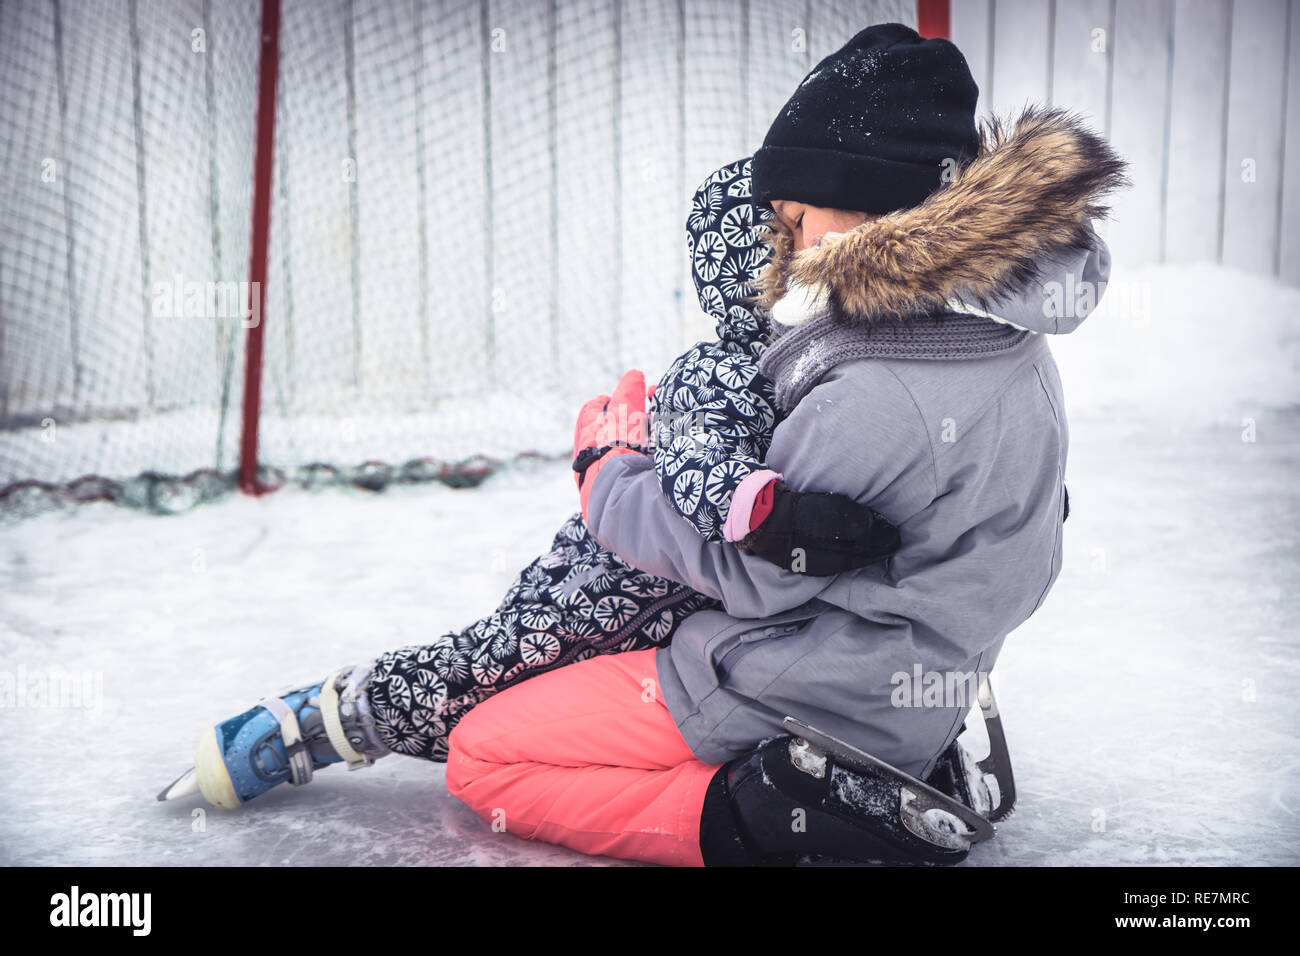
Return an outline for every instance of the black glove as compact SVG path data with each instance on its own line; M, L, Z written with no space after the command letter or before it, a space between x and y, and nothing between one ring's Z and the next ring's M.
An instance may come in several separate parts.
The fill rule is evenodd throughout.
M839 493L804 493L791 490L782 481L775 482L772 510L760 525L739 542L739 546L785 569L817 576L830 576L878 562L894 554L900 546L900 536L896 527L876 511Z

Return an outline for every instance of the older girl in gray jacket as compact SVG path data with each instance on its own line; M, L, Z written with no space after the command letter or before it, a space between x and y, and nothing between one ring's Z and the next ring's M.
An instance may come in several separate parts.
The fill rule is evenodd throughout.
M1068 434L1061 383L1044 334L1071 332L1108 275L1089 222L1106 214L1102 197L1123 183L1123 164L1104 142L1063 111L1029 110L1006 130L993 123L979 137L974 126L975 85L957 48L893 23L865 30L812 70L773 124L753 166L755 199L771 201L784 221L764 283L779 329L760 364L787 415L776 427L766 460L797 490L835 492L876 508L897 523L903 544L891 561L821 579L793 573L724 543L705 541L666 501L650 460L617 443L589 467L582 497L595 540L637 566L693 587L724 605L684 620L667 648L592 659L510 689L472 711L452 734L447 779L451 792L514 833L597 853L681 864L792 861L802 856L953 862L965 856L970 836L955 831L947 848L919 839L908 825L906 798L841 761L800 762L782 719L792 715L916 777L934 779L973 702L922 695L899 705L896 675L982 675L992 669L1007 635L1038 609L1059 574ZM613 394L585 407L576 445L615 422L637 423L645 385L630 373ZM1069 280L1011 326L988 316L1042 282L1044 264L1063 265Z

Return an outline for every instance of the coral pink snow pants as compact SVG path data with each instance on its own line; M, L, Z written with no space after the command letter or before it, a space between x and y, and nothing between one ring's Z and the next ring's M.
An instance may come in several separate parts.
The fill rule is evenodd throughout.
M657 649L590 658L518 684L479 704L462 719L450 735L446 777L449 792L472 808L481 818L518 836L555 843L587 853L673 865L700 866L699 829L706 788L719 766L698 761L685 743L659 693L655 663Z

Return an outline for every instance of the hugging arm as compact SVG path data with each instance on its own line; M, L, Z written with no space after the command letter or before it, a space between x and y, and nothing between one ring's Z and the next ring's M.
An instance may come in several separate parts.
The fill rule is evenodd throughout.
M745 618L761 618L794 608L818 596L838 576L818 577L792 570L726 542L707 541L681 517L663 494L650 460L637 454L614 458L592 482L587 513L589 530L599 543L638 568L680 582L722 602L730 615ZM853 383L837 370L810 392L776 429L768 456L769 466L781 469L792 491L838 493L863 506L872 489L884 487L907 463L872 460L868 447L898 447L862 434L862 418Z
M841 494L799 492L783 480L783 475L759 457L772 441L776 408L772 384L756 370L757 361L752 355L702 343L678 361L655 396L653 464L666 502L707 541L730 541L778 566L816 576L828 576L880 561L894 553L899 543L897 529L880 513ZM690 384L679 381L689 372Z

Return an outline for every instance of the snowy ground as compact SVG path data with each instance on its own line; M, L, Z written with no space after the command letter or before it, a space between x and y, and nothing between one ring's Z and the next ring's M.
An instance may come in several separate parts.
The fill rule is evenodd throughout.
M494 834L443 790L442 767L394 756L358 774L331 769L302 791L280 788L239 813L198 812L194 803L158 805L152 797L184 767L202 726L242 710L257 697L398 644L421 641L491 610L513 574L544 545L576 500L566 468L535 465L498 476L479 489L401 488L384 493L286 490L260 501L237 497L168 519L95 504L19 522L0 532L0 678L50 689L59 673L85 674L90 707L56 707L4 698L0 713L0 864L575 864L592 862L574 853ZM1300 295L1259 280L1241 280L1221 296L1185 271L1164 269L1136 275L1156 293L1155 320L1097 317L1057 349L1073 413L1065 569L1043 610L1007 641L995 679L1021 790L1019 808L993 843L975 849L968 864L1300 864L1300 696L1300 438L1294 326ZM1235 311L1230 334L1219 336L1211 319Z

